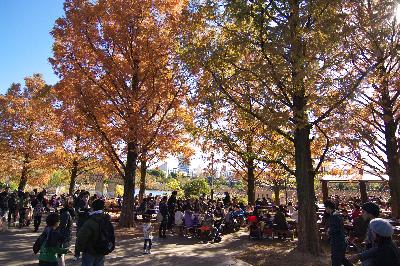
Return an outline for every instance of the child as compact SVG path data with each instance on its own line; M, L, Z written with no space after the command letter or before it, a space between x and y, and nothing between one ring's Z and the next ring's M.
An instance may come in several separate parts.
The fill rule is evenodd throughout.
M178 227L180 235L184 234L183 233L183 220L184 216L180 208L179 207L175 213L174 222L175 220L175 226Z
M61 245L63 241L63 237L56 230L59 225L60 221L60 217L58 213L52 213L47 216L46 221L47 226L41 236L43 240L40 246L39 265L54 266L58 266L58 261L57 254L67 254L69 249L61 248Z
M152 240L152 226L150 221L150 217L147 215L145 215L144 218L143 228L144 240L144 254L151 254ZM148 244L148 249L147 246L147 242Z

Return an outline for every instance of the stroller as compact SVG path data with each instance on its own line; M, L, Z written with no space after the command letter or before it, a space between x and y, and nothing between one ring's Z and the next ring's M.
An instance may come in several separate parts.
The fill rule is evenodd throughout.
M257 220L257 217L255 216L250 216L248 217L249 229L249 240L256 239L260 240L261 238L262 240L262 233L261 228Z
M224 225L223 223L223 219L217 219L219 220L215 220L214 225L215 230L214 237L214 243L218 243L222 241L222 237L221 237L223 230Z

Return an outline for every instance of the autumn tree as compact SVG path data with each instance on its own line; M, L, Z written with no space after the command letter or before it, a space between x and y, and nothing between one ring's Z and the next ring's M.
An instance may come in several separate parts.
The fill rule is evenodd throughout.
M399 100L400 92L399 88L400 60L399 52L400 42L400 25L395 13L398 7L398 1L385 0L385 1L349 1L350 22L354 29L348 41L352 48L352 52L360 55L357 60L358 66L372 65L382 62L362 84L362 89L354 100L352 110L347 125L351 130L345 137L346 149L342 152L341 157L352 165L356 162L362 161L365 172L382 177L386 174L389 178L389 183L392 206L392 215L398 218L400 214L400 180L399 139Z
M139 158L140 162L140 180L139 201L141 202L145 192L147 169L151 166L167 158L167 156L172 155L178 156L179 154L183 154L188 158L193 154L193 150L190 146L190 139L186 128L191 126L192 122L192 113L186 106L182 105L175 108L164 117L162 125L150 125L148 126L158 127L157 134L153 136L151 135L145 136L140 146L140 150L141 150Z
M224 99L224 95L216 92L210 95L203 95L194 99L197 103L195 124L197 124L197 128L193 130L194 136L203 142L203 150L208 151L213 148L217 152L221 151L224 155L223 162L227 162L239 173L244 173L243 178L246 184L248 200L249 204L255 204L255 197L256 181L258 174L256 174L260 167L259 157L263 159L265 163L270 162L268 147L269 140L264 129L264 125L258 121L253 119L251 115L238 108L230 102ZM251 110L255 104L250 98L245 96L241 99Z
M48 180L52 171L52 158L56 145L55 141L57 134L57 127L53 105L52 104L54 97L51 86L47 85L40 74L34 74L33 76L25 78L25 87L20 84L12 84L5 95L0 95L0 146L2 157L2 167L8 170L6 174L12 176L18 173L19 179L18 189L24 190L27 184L36 185L42 185Z
M69 186L68 193L72 196L76 188L76 183L79 177L90 173L102 171L100 168L107 164L107 160L101 147L99 138L94 136L92 128L85 123L85 119L76 108L73 103L73 99L70 99L63 94L61 90L55 90L58 92L55 104L57 117L59 128L59 144L55 152L60 168L64 168L69 174Z
M194 1L188 10L189 22L187 32L183 39L182 58L198 85L198 93L213 93L216 89L239 108L248 113L261 122L271 131L286 139L292 152L293 169L282 162L278 163L296 177L297 193L299 211L298 246L301 251L316 254L320 252L316 223L314 179L319 170L330 148L330 137L327 131L338 116L335 112L345 110L348 99L353 96L360 83L372 69L376 68L381 62L355 67L353 54L346 52L347 44L344 37L352 30L347 23L348 13L344 6L345 1L233 1L214 0L205 2ZM242 95L248 93L256 104L256 108L250 109L241 102ZM210 82L214 84L213 91L208 90Z
M175 109L179 107L185 94L185 85L176 75L178 67L174 60L174 53L176 49L176 38L179 26L180 14L185 1L170 0L166 1L147 1L100 0L95 2L87 0L67 0L64 5L65 16L57 20L52 33L55 40L53 48L54 55L50 62L61 79L60 90L76 101L76 106L101 141L102 146L117 172L124 179L124 193L120 224L123 228L133 226L133 204L135 175L141 148L159 135L168 115Z

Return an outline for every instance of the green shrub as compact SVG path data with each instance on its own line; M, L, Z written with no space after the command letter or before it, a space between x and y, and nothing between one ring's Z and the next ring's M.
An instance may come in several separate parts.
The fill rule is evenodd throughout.
M211 190L209 185L206 179L202 178L198 178L200 179L195 179L191 180L184 185L183 188L185 195L185 196L192 197L199 197L202 193L209 194L210 194Z

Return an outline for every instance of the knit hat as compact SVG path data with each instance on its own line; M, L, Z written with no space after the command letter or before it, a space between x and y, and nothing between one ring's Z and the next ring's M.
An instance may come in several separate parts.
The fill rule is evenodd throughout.
M372 202L366 202L368 203L364 203L362 207L363 210L372 215L375 217L379 217L380 210L378 205Z
M380 218L376 218L376 219L371 220L369 225L372 231L378 235L384 237L390 237L393 235L394 231L392 226L389 222L385 220Z

